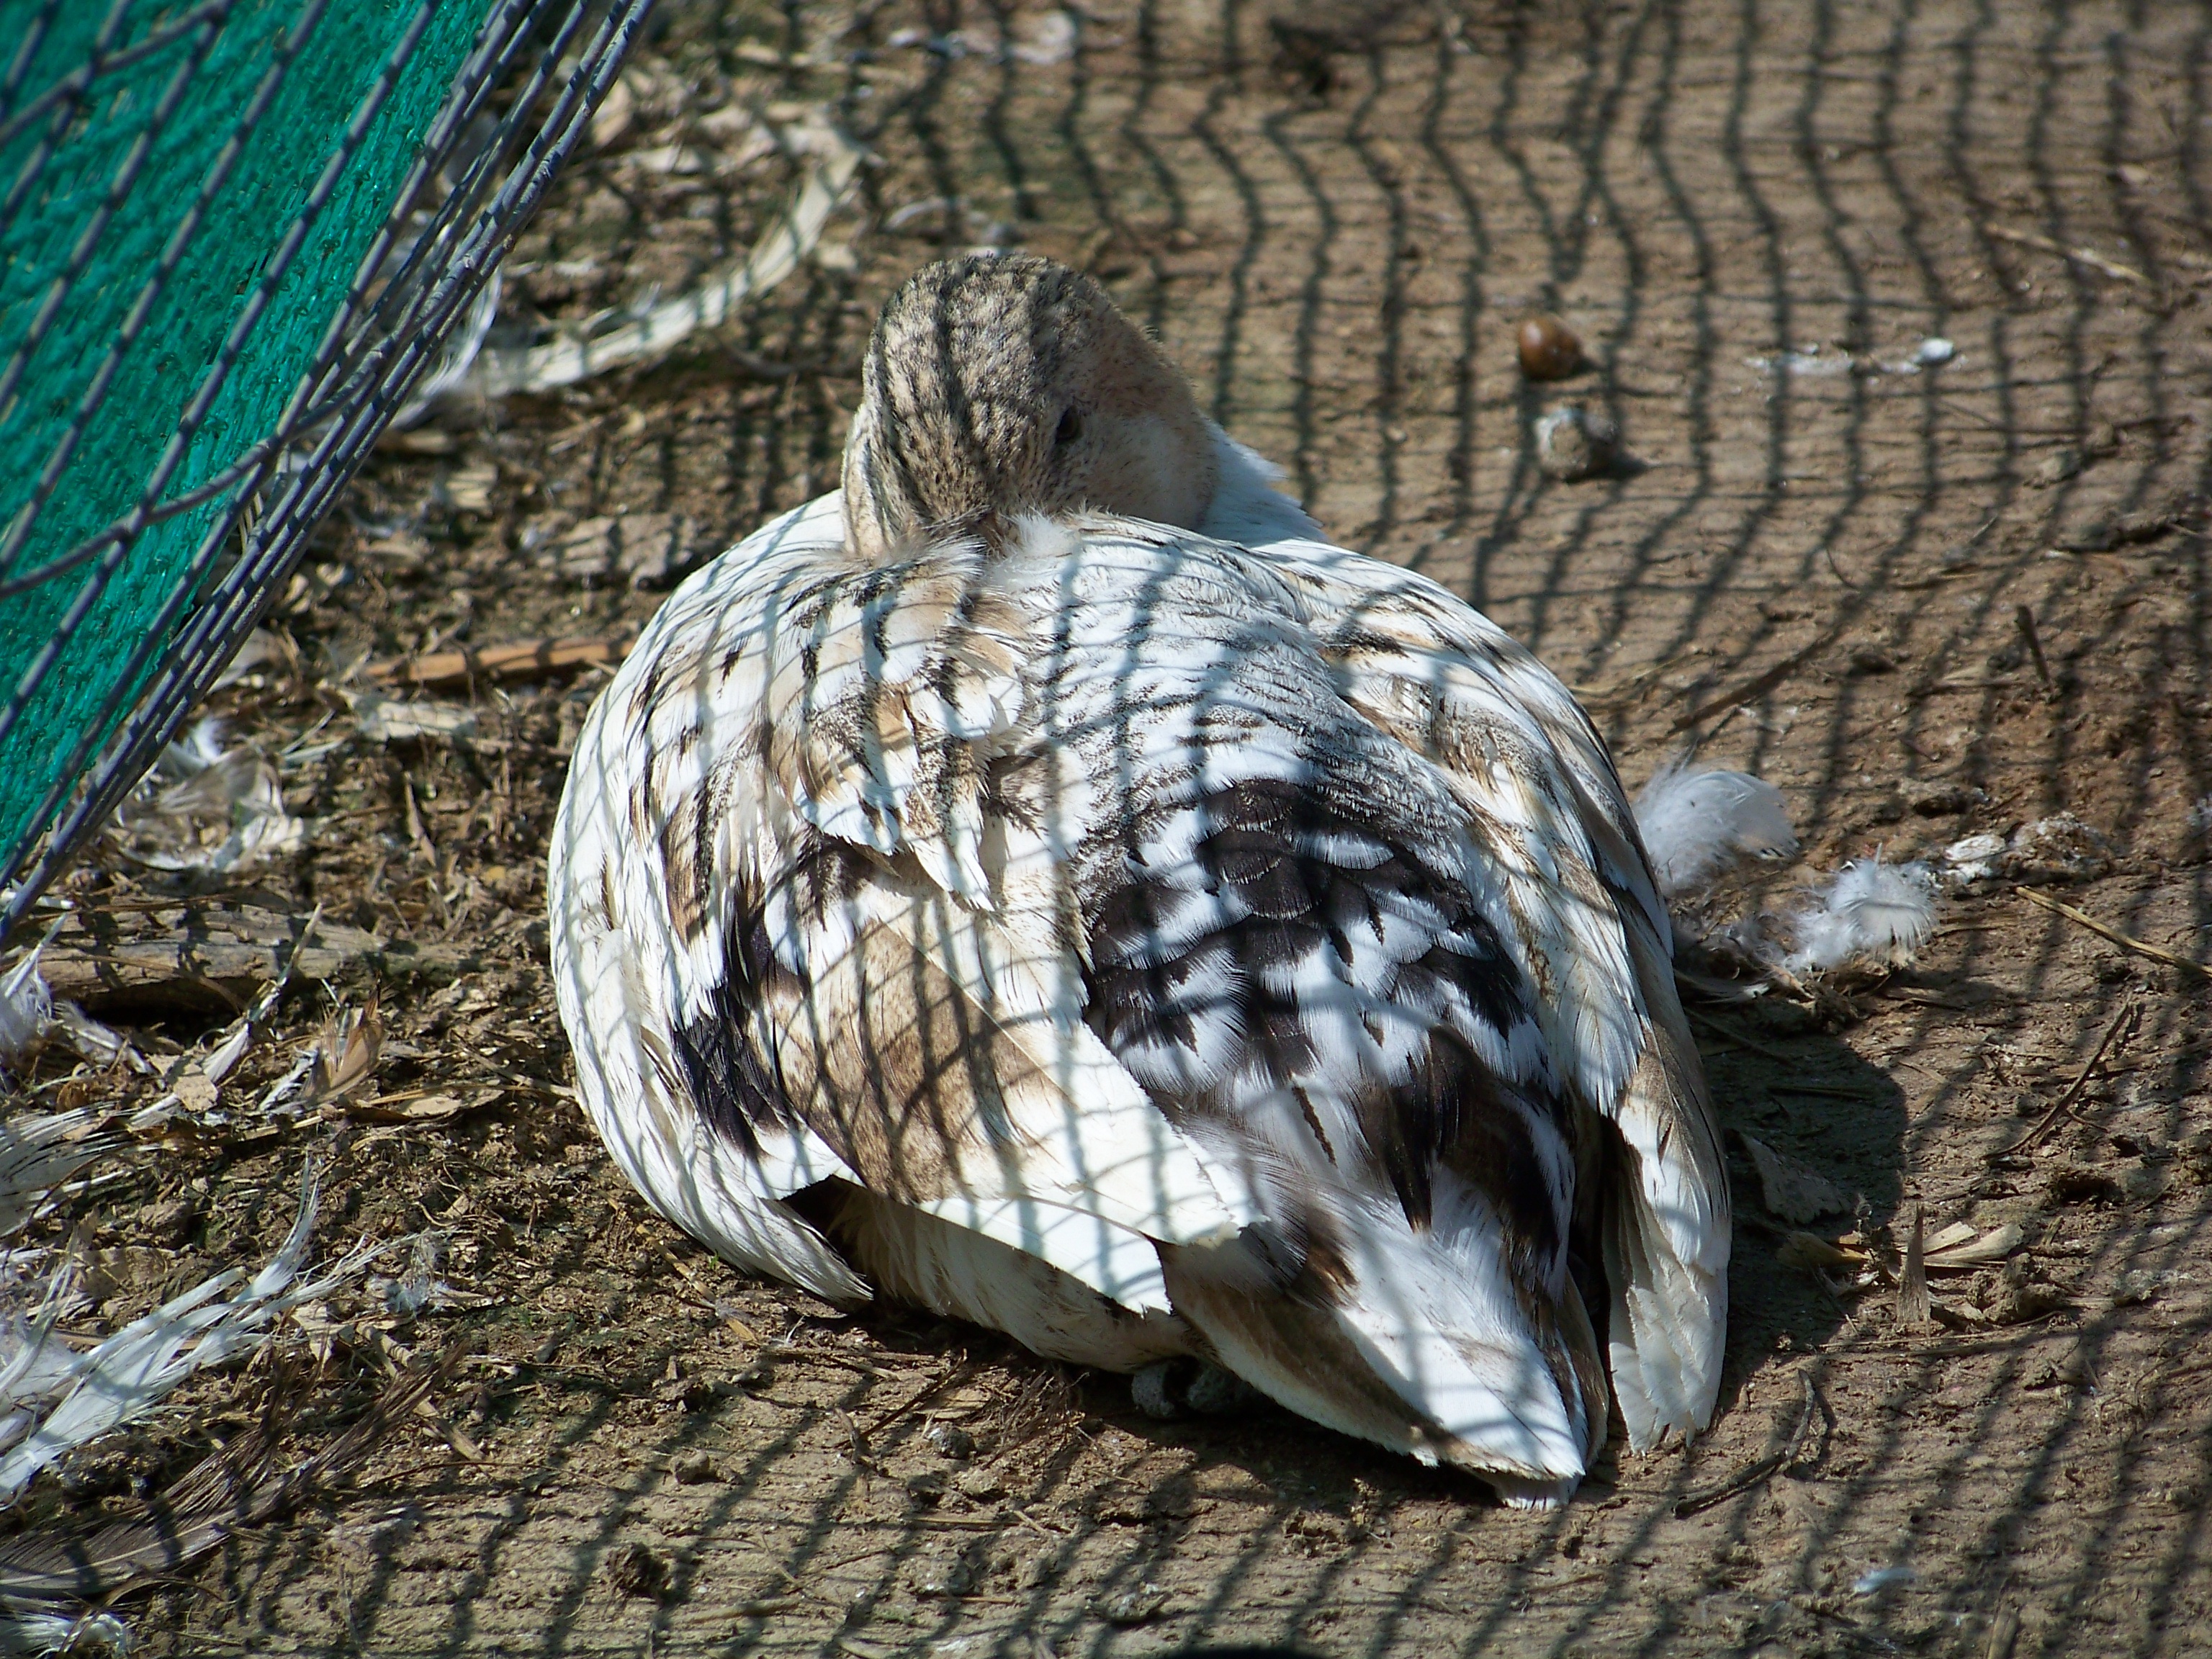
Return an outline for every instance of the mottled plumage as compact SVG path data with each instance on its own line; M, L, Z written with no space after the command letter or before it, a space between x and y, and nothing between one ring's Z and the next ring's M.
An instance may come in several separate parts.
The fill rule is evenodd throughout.
M1703 1425L1717 1391L1729 1237L1727 1193L1703 1080L1672 987L1667 918L1604 746L1559 682L1493 625L1427 580L1328 545L1254 459L1200 420L1175 373L1087 281L1036 260L933 267L901 291L876 332L845 487L752 535L672 598L586 723L556 834L551 878L556 982L586 1104L618 1163L660 1211L735 1262L848 1303L880 1291L1004 1329L1041 1353L1121 1370L1194 1353L1323 1424L1482 1474L1513 1498L1547 1502L1571 1490L1605 1435L1608 1375L1635 1447Z

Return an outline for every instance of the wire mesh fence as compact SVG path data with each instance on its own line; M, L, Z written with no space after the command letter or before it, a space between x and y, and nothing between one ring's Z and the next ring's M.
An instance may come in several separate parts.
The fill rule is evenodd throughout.
M629 106L562 179L507 271L508 343L686 289L756 242L831 128L867 148L856 202L775 294L653 370L447 416L453 451L368 468L327 551L364 575L299 603L287 625L398 660L558 635L618 642L657 603L609 553L611 522L675 524L688 562L834 483L873 307L916 264L970 246L1029 247L1097 273L1190 373L1208 412L1267 456L1336 539L1422 568L1487 610L1577 686L1634 781L1686 743L1784 785L1815 870L1873 852L1928 858L1948 882L1939 935L1917 969L1795 1016L1707 1008L1699 1033L1729 1126L1822 1167L1860 1200L1869 1237L1921 1206L1930 1226L2021 1227L2033 1259L1938 1284L1934 1329L1798 1267L1746 1161L1729 1376L1715 1431L1689 1453L1611 1465L1559 1516L1509 1517L1450 1481L1276 1420L1151 1426L1115 1394L922 1321L849 1326L689 1255L550 1127L567 1109L549 1092L505 1096L497 1132L383 1130L341 1176L440 1216L508 1311L484 1316L478 1462L424 1453L324 1528L273 1529L219 1571L232 1610L193 1624L265 1650L1102 1654L1269 1637L1328 1654L2190 1650L2208 1607L2205 982L2018 894L2024 884L2167 957L2207 957L2212 659L2204 544L2212 21L2189 5L1778 3L1304 7L1131 3L1057 10L985 5L670 5L623 84ZM356 750L313 786L331 822L374 825L311 864L316 890L447 951L461 977L386 1009L452 1090L551 1063L528 882L586 681L493 690L488 668L474 695L490 738ZM1563 485L1537 465L1531 422L1569 398L1617 420L1628 459L1605 477ZM1531 309L1564 317L1594 365L1553 393L1523 381L1512 335ZM2026 831L2069 812L2097 834L2055 853Z
M0 97L0 145L10 185L0 225L9 251L0 416L11 455L0 582L9 699L0 711L0 845L12 887L3 933L140 775L259 616L315 524L435 354L540 197L619 66L643 7L435 3L382 9L214 0L182 14L118 0L103 12L52 3L11 7L16 46Z

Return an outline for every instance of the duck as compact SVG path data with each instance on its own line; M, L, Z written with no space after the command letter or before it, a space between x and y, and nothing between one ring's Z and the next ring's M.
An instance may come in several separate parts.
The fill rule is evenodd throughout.
M1201 413L1184 374L1091 277L1038 256L990 253L930 264L895 290L872 330L838 489L767 523L684 582L648 624L581 725L550 843L552 972L581 1101L613 1161L658 1213L732 1263L850 1310L883 1297L1003 1333L1039 1356L1152 1381L1194 1364L1326 1428L1479 1478L1514 1506L1565 1503L1619 1423L1638 1453L1707 1426L1721 1386L1731 1207L1709 1091L1674 987L1670 920L1607 746L1562 682L1500 628L1435 580L1331 544L1261 459Z

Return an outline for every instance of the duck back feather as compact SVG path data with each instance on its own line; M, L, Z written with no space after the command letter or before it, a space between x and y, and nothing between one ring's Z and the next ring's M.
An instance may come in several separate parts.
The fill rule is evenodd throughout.
M1604 1437L1608 1370L1634 1446L1703 1425L1713 1406L1725 1292L1728 1200L1701 1077L1673 994L1665 915L1604 747L1559 683L1486 621L1425 579L1329 547L1225 438L1212 536L1103 516L1026 521L999 548L955 540L864 566L844 550L834 495L759 532L685 585L657 617L586 723L556 830L551 884L556 981L586 1105L630 1178L662 1212L737 1263L851 1301L870 1286L1008 1331L1042 1352L1125 1370L1178 1352L1212 1357L1297 1413L1419 1456L1478 1470L1515 1498L1545 1502L1571 1488Z

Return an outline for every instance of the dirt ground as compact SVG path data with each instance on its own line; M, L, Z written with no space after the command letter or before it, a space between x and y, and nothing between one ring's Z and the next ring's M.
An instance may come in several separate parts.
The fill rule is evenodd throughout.
M289 647L213 706L273 757L307 848L185 896L106 850L70 882L85 929L57 943L56 980L163 1060L200 1048L322 907L272 1030L222 1092L228 1125L173 1123L47 1224L106 1252L111 1322L213 1266L264 1259L289 1223L304 1159L325 1157L324 1246L424 1232L444 1291L411 1316L368 1291L332 1298L293 1381L300 1455L358 1414L392 1364L465 1344L452 1379L353 1479L126 1606L149 1654L1135 1656L1210 1640L1293 1640L1315 1654L2154 1654L2212 1647L2212 983L2021 896L2023 884L2168 957L2212 960L2212 602L2204 524L2212 366L2212 15L2195 5L1772 0L1437 6L1091 3L1077 11L668 3L602 147L574 167L510 267L509 323L558 322L684 283L751 243L795 176L766 133L835 121L871 149L860 191L806 267L738 326L667 363L547 398L454 410L373 460L271 620ZM433 688L473 729L378 740L369 665L550 637L626 641L659 601L652 582L832 483L873 307L916 264L974 245L1021 246L1088 267L1164 338L1219 420L1269 456L1337 539L1425 569L1488 611L1583 690L1632 783L1686 742L1783 787L1807 848L1766 899L1876 849L1899 860L2071 811L2105 840L1944 890L1936 937L1908 970L1698 1012L1739 1196L1733 1319L1720 1417L1694 1448L1608 1461L1563 1513L1538 1516L1278 1413L1158 1425L1134 1413L1124 1383L1040 1364L983 1334L888 1310L855 1319L733 1273L646 1213L579 1116L544 965L543 853L570 741L605 667ZM258 1372L196 1384L185 1411L35 1489L17 1519L44 1528L126 1510L247 1420ZM1595 365L1561 391L1619 419L1632 464L1573 486L1538 472L1512 331L1537 306L1578 329ZM303 1124L258 1124L250 1105L373 981L387 1037L372 1081ZM2020 1230L2007 1261L1935 1277L1936 1320L1906 1322L1882 1265L1917 1206L1926 1229ZM1741 1134L1813 1166L1856 1202L1803 1231L1863 1243L1875 1265L1822 1256L1764 1204ZM135 1109L159 1088L52 1052L22 1083L42 1099Z

